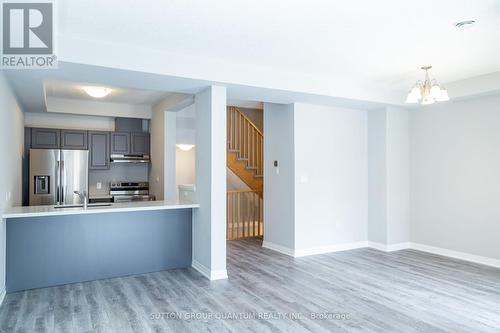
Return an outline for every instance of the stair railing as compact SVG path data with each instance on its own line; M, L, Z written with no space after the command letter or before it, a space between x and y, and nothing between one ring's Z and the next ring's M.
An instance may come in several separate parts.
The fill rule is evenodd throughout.
M227 119L228 126L227 127L228 131L227 135L228 141L228 150L232 152L236 152L238 159L244 160L248 169L252 169L255 170L255 175L259 177L263 176L263 155L264 145L263 134L248 117L235 107L229 107L227 111L228 112Z
M263 230L264 226L263 221L263 202L262 191L244 190L237 190L235 191L227 191L227 214L226 219L227 223L226 236L227 240L232 240L251 237L259 237L263 236Z

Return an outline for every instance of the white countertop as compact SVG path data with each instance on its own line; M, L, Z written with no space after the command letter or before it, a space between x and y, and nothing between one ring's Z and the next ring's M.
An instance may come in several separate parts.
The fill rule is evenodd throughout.
M113 203L109 206L91 207L84 209L79 207L75 208L54 208L54 206L31 206L13 207L7 210L1 217L5 219L17 218L50 216L90 214L103 213L131 212L136 211L163 210L194 208L199 208L199 204L181 201L144 201L140 202L118 203Z

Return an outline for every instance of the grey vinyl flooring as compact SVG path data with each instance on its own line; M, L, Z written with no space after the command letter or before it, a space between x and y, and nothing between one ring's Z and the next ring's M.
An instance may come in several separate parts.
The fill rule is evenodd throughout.
M228 241L228 280L210 282L193 269L180 269L134 276L80 283L8 294L0 310L0 330L4 332L260 332L500 332L500 270L412 250L385 253L372 249L362 249L294 259L260 247L260 241L256 239Z

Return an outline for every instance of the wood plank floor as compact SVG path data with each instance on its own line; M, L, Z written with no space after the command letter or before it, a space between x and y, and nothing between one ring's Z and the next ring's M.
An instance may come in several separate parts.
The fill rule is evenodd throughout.
M210 282L192 269L182 269L26 291L7 295L0 310L0 332L247 332L500 332L500 270L411 250L386 253L371 249L362 249L294 259L260 247L260 241L255 238L228 242L228 268L229 280Z

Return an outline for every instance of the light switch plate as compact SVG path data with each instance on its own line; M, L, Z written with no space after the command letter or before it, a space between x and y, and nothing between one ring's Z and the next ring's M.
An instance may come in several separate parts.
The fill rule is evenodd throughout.
M101 182L97 182L96 187L98 189L102 189L102 183Z

